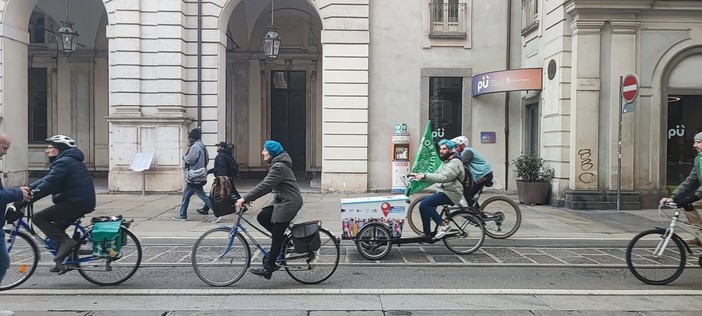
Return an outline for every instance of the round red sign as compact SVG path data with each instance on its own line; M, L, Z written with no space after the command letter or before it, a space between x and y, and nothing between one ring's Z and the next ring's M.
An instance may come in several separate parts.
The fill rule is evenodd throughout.
M628 103L630 103L634 101L638 95L639 91L639 81L638 77L634 74L628 74L624 79L622 85L622 96L624 100Z

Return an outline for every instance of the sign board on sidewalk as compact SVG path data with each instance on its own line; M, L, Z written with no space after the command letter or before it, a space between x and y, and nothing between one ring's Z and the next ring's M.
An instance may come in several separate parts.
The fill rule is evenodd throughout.
M141 153L136 153L132 162L130 165L129 169L136 172L141 172L150 169L153 159L155 153L143 153L139 152Z

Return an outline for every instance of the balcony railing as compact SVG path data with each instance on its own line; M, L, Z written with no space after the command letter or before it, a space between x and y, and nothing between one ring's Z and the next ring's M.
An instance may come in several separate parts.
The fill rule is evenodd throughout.
M465 38L466 36L465 22L466 16L466 3L430 3L431 21L430 38Z
M522 35L538 27L538 0L522 0Z

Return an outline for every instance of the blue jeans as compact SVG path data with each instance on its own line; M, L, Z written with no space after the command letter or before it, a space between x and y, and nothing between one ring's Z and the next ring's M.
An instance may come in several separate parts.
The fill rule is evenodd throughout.
M1 283L6 273L6 272L10 265L10 258L6 246L6 242L4 230L3 231L2 226L5 222L5 216L3 211L0 211L0 237L2 237L0 244L0 283Z
M209 209L213 208L212 207L211 203L203 188L203 185L197 185L187 184L184 190L181 204L179 212L179 216L182 218L187 218L187 210L189 205L190 199L194 193L198 195L198 196Z
M423 230L425 235L428 236L431 234L430 224L429 220L432 219L437 225L441 225L443 221L440 214L436 210L438 206L445 205L453 205L453 203L447 195L442 192L438 192L429 196L420 203L419 208L420 213L423 225Z

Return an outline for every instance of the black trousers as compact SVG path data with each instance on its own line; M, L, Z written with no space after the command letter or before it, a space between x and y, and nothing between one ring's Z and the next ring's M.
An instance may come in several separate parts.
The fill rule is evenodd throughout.
M487 183L493 181L493 174L494 173L490 172L480 179L475 183L471 183L472 185L464 187L464 197L466 201L468 206L475 206L476 208L480 208L478 201L473 200L474 196L484 188Z
M91 210L86 212L83 208L78 205L70 204L57 204L46 208L43 210L35 213L33 217L33 222L40 230L54 241L58 246L70 237L64 232L73 222L85 214L89 213Z
M273 223L271 222L273 210L273 206L269 206L263 208L257 216L257 220L261 226L262 226L272 234L272 241L269 255L268 266L272 268L275 266L275 262L277 258L280 253L284 239L284 234L286 230L289 226L291 222L279 222Z

